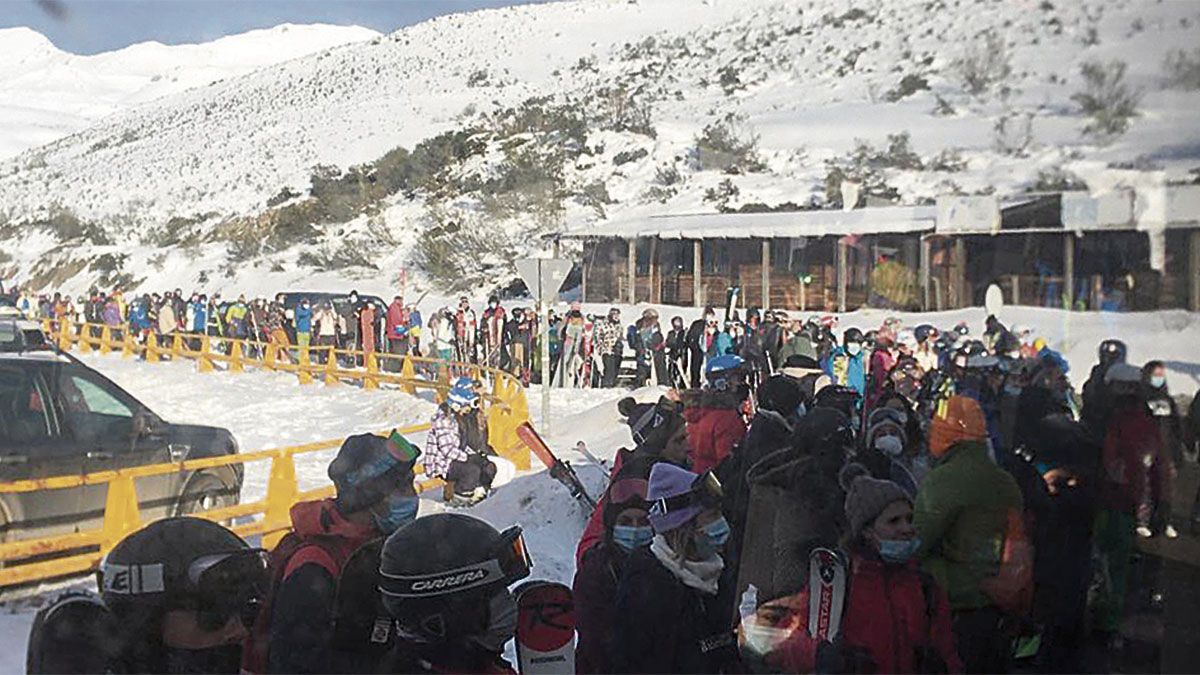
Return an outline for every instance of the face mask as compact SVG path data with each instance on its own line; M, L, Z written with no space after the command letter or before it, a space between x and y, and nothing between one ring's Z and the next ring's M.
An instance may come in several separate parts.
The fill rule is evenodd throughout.
M880 436L874 440L874 447L885 454L894 457L900 455L903 450L903 444L900 438L896 436Z
M513 595L506 589L492 596L489 605L489 622L482 634L472 637L471 640L487 651L497 653L503 651L507 642L512 639L516 632L518 617L518 609Z
M1009 358L1015 360L1020 359L1021 355L1021 351L1012 351L1007 354Z
M358 300L358 296L356 295L351 295L350 298L351 303L359 301Z
M879 550L881 558L888 562L900 564L905 563L911 559L916 553L920 546L922 540L915 538L908 540L892 540L884 539L879 542L880 547Z
M616 525L613 528L613 541L627 551L632 551L636 549L647 545L653 540L654 534L653 529L649 526L644 527Z
M1022 390L1020 386L1013 384L1006 384L1003 389L1005 394L1011 396L1018 396Z
M780 628L758 621L756 617L742 623L747 647L754 653L761 656L772 652L792 635L792 631Z
M175 674L204 673L232 673L239 672L242 652L242 645L237 643L201 649L190 649L165 647L167 673Z
M1149 382L1152 387L1156 388L1160 388L1164 387L1166 383L1165 376L1156 376L1158 375L1149 377Z
M419 498L415 496L409 496L393 495L383 502L383 513L376 512L373 508L373 520L376 527L382 534L389 535L416 519L419 505Z
M717 548L722 546L728 541L730 534L730 526L724 517L720 517L706 525L702 528L702 533L712 547Z
M859 354L861 351L862 347L860 343L851 342L846 345L846 352L852 356Z

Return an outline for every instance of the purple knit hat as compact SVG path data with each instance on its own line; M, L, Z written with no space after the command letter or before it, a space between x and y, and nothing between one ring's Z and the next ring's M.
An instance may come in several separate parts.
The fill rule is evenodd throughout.
M688 523L702 512L702 507L698 504L669 511L664 513L661 504L655 503L660 499L669 498L690 492L699 475L667 462L656 462L651 469L646 500L652 504L649 513L649 520L656 533L665 533Z

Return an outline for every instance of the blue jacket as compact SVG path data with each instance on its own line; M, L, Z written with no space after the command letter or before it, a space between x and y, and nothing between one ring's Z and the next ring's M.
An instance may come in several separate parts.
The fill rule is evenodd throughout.
M311 306L306 308L302 305L297 305L294 311L295 328L297 333L312 333L312 321L313 311Z
M409 314L409 322L408 326L410 330L413 328L420 328L422 325L422 317L419 311L414 308Z
M129 324L135 330L147 330L151 328L151 324L148 317L145 303L139 301L130 308Z
M207 309L205 303L195 302L191 304L194 315L193 323L190 329L194 332L202 333L205 332L207 324Z
M865 395L866 385L865 351L861 351L856 355L850 355L843 346L839 346L833 350L825 365L825 371L836 384L850 387L863 396Z
M724 330L716 334L714 341L715 355L717 356L735 353L733 340L732 336Z

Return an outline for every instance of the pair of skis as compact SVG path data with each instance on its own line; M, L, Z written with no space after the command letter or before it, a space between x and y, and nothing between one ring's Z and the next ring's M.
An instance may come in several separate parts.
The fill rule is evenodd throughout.
M551 477L558 481L568 488L570 494L586 507L589 513L595 509L597 502L587 492L571 465L557 457L529 422L525 422L518 426L516 432L518 437L538 458L548 469Z

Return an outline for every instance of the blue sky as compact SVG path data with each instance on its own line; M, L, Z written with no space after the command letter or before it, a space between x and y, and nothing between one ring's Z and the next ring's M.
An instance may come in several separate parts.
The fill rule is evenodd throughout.
M384 33L443 14L547 0L0 0L0 27L28 26L47 36L59 48L76 54L92 54L150 40L171 44L201 42L257 28L266 28L282 23L324 23L365 26Z

